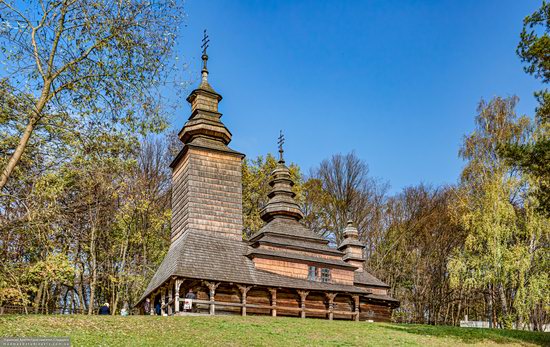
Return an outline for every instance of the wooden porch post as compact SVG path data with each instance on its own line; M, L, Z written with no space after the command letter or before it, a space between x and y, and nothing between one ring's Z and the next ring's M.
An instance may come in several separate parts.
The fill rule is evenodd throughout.
M176 279L175 282L175 314L176 314L180 311L180 307L179 296L180 287L183 281L178 279Z
M155 313L155 304L154 299L155 297L152 292L150 296L150 310L149 314L152 315L156 314Z
M209 307L210 315L215 315L215 303L214 305L215 297L215 291L219 285L221 283L217 282L218 283L210 282L204 282L205 284L209 289L210 303Z
M301 302L301 318L306 318L305 305L306 298L309 293L309 291L299 290L297 291L300 296Z
M359 321L360 319L360 299L359 295L355 295L353 296L354 302L355 320L355 321Z
M165 303L166 290L164 286L161 290L161 316L164 316L165 310Z
M251 286L244 286L238 285L238 287L241 293L241 303L243 304L241 312L242 314L242 316L246 316L247 313L246 310L247 292L251 289Z
M335 296L336 298L337 293L325 293L326 296L328 301L329 307L329 320L333 320L334 301Z
M173 281L170 281L170 282L167 288L168 294L168 298L167 313L170 317L172 315L173 311L172 312L173 296Z
M271 313L273 317L276 317L277 315L276 302L276 297L277 289L275 288L270 288L268 289L271 294L271 306L273 307Z

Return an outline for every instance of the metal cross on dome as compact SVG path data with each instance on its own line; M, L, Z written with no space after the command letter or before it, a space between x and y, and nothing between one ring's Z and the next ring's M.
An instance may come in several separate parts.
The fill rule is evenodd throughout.
M280 157L279 161L282 162L284 161L283 156L283 145L285 141L285 139L282 130L280 130L280 135L278 139L279 151Z
M206 55L207 49L209 46L209 37L205 28L204 30L204 36L202 40L202 44L201 47L203 51L203 55Z

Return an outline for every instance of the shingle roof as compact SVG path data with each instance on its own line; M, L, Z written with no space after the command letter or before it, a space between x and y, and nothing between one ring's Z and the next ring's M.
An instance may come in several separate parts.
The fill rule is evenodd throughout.
M276 218L265 225L257 232L251 236L249 240L252 242L268 234L272 234L284 236L311 242L314 242L324 244L328 244L328 241L313 232L294 219L282 218Z
M146 297L165 282L172 276L178 276L206 280L289 288L330 291L345 291L345 292L366 294L370 292L368 289L355 286L316 282L280 275L256 269L252 260L245 256L249 249L248 242L204 234L198 231L191 230L172 244L164 260L151 280L140 301Z
M355 284L360 284L372 286L383 287L389 288L389 286L388 285L372 275L366 271L361 271L363 272L355 272L355 276L354 281Z
M361 261L363 262L366 260L361 257L351 254L347 254L342 257L342 260L346 261L349 260Z
M344 254L343 252L331 247L321 243L308 241L303 241L298 239L285 237L285 236L274 234L266 234L262 237L257 239L250 244L252 245L261 244L265 244L275 246L291 249L307 250L312 252L319 253L334 255L342 257Z
M369 299L377 300L388 301L394 303L399 303L399 300L397 300L387 295L383 295L373 294L372 293L365 296Z
M304 262L313 263L329 264L338 267L344 268L348 268L354 271L357 267L349 264L340 259L328 259L319 257L311 256L295 253L280 251L271 250L255 248L249 248L249 249L246 255L251 257L258 256L272 258L276 258L296 260Z
M365 245L359 241L360 240L349 238L347 238L343 240L343 241L338 247L338 249L342 250L345 246L350 245L352 245L360 247L365 248Z

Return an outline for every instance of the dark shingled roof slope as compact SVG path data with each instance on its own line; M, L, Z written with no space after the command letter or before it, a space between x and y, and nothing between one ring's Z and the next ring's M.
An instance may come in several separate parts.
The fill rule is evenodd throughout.
M355 284L372 286L389 288L389 285L388 285L372 275L366 271L362 271L362 272L357 271L355 274L354 282Z
M246 256L249 249L248 242L203 234L198 231L192 230L173 243L159 268L150 282L140 301L168 280L172 276L178 276L203 280L220 281L256 285L302 289L334 291L341 291L365 294L370 293L369 289L354 286L316 282L276 274L265 271L255 269L253 261Z
M328 244L328 241L307 228L296 220L288 218L276 218L265 225L257 232L250 237L250 242L254 242L259 239L270 234L295 239L299 239L304 242L310 242L320 244Z
M393 303L393 304L398 303L399 303L399 300L397 300L387 295L369 294L366 297L369 299L377 300L386 301Z
M304 241L298 239L290 238L284 236L271 234L268 234L250 243L252 247L260 244L297 250L306 250L315 253L319 253L333 255L341 257L345 255L343 252L338 250L335 248L327 247L327 245L323 243Z

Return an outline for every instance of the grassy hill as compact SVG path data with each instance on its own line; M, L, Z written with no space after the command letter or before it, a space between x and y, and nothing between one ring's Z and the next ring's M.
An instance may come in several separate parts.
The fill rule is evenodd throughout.
M168 345L191 346L388 346L452 346L473 344L487 346L505 345L520 346L550 346L550 333L539 333L519 331L479 329L418 325L408 325L304 319L260 317L161 317L139 316L122 317L118 316L50 316L33 315L29 316L0 316L0 337L22 337L69 336L73 346L153 346Z

